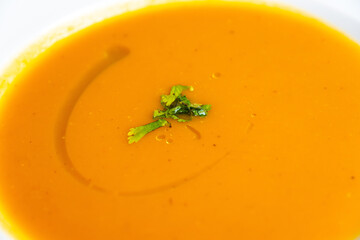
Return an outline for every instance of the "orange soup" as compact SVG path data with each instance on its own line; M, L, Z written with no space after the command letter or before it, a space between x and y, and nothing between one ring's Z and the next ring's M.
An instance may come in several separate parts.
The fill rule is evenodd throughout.
M105 20L57 42L28 64L7 89L1 100L0 125L0 198L1 213L12 233L20 239L55 240L270 240L353 240L360 235L360 47L340 33L311 18L275 7L241 3L189 3L151 6ZM137 143L129 144L127 139L128 129L152 122L152 111L160 108L160 96L168 93L172 85L194 86L194 91L183 92L191 101L212 104L208 116L183 123L172 121L172 127L162 127L146 135Z

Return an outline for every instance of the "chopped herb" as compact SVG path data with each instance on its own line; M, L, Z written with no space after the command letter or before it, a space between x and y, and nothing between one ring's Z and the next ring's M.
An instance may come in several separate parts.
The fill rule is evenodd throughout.
M140 139L148 133L156 129L170 124L166 119L173 119L179 122L184 122L191 121L192 117L197 117L195 116L203 117L207 116L208 112L211 108L211 105L205 105L194 103L192 103L185 95L181 95L183 91L188 90L193 91L193 87L189 86L177 85L172 87L169 95L161 95L161 105L165 108L162 110L155 110L153 114L153 118L158 120L149 124L135 128L131 128L128 134L128 138L129 144L138 142Z
M156 121L145 125L133 128L131 128L128 134L128 138L129 144L138 142L140 139L148 133L160 127L162 127L170 123L167 121L163 119L160 119Z
M169 95L162 95L161 98L161 103L164 107L168 107L172 105L175 101L181 94L184 90L188 90L193 91L193 87L190 86L176 85L174 86L173 86Z

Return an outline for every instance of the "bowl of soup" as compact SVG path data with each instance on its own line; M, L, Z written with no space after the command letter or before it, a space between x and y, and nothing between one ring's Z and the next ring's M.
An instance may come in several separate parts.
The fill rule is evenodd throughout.
M5 239L46 239L201 240L236 239L257 240L262 239L355 240L360 234L360 45L360 23L312 1L283 1L284 6L271 2L208 1L131 1L99 11L60 26L27 48L1 75L0 127L0 211Z

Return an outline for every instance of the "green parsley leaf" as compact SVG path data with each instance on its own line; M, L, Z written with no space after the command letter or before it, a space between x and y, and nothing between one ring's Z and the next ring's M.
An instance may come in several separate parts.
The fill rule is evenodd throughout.
M165 107L169 107L181 94L184 90L188 90L193 91L193 87L191 86L190 86L177 85L173 86L169 95L162 95L161 98L161 104Z
M129 144L138 142L140 139L148 133L156 129L164 126L168 124L169 124L169 122L163 119L160 119L156 121L139 127L131 128L128 134L128 138Z
M162 110L155 110L153 114L153 119L158 119L157 121L150 123L146 125L134 128L131 128L128 134L128 138L129 144L137 142L144 136L148 133L160 127L170 124L170 123L164 119L173 119L179 122L187 122L192 120L192 117L204 117L208 115L208 111L211 109L211 105L205 105L194 103L192 103L185 95L181 95L184 90L188 90L193 91L193 87L189 86L177 85L172 87L169 95L161 95L161 105L165 108Z
M189 109L185 106L179 105L175 106L175 107L163 110L155 110L153 114L153 118L155 119L162 118L171 118L176 120L180 119L176 116L178 115L182 115L187 114L188 116L190 112Z
M211 108L211 105L201 105L197 107L191 107L191 111L193 116L198 116L202 117L207 116L208 112Z

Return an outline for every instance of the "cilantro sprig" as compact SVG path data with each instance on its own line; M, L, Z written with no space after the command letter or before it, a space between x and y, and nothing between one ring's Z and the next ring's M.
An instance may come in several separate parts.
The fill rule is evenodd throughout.
M128 133L128 140L129 144L136 143L143 137L150 132L164 126L171 125L166 119L173 119L179 122L187 122L192 120L192 117L204 117L208 115L208 111L211 109L211 105L206 104L206 105L201 104L193 103L184 95L181 93L186 90L193 91L194 89L190 86L176 85L172 87L169 95L161 95L161 104L164 108L161 110L155 110L153 114L153 119L157 119L157 121L141 126L130 129Z

